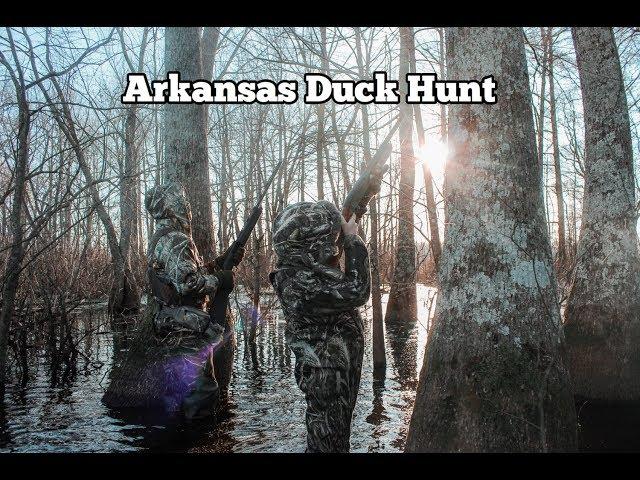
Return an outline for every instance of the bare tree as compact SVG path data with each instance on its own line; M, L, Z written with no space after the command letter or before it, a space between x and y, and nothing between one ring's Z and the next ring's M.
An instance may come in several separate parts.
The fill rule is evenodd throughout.
M442 249L441 245L437 213L437 207L434 194L433 181L430 168L428 164L429 159L424 159L422 165L425 189L430 238L430 248L436 268L439 262ZM419 149L423 149L426 143L421 109L419 103L414 106L414 115L418 137L418 145ZM410 48L411 71L416 73L415 40L412 36L412 48ZM446 120L443 117L442 122Z
M549 27L547 35L547 44L548 52L547 56L549 81L549 100L550 120L552 137L553 157L553 161L555 177L555 191L557 208L558 230L558 261L561 266L567 261L565 223L565 206L563 190L560 151L558 136L558 129L557 120L554 69L553 36L553 27Z
M140 163L141 129L139 123L139 108L137 104L127 105L124 126L125 158L120 184L120 249L129 271L134 270L132 264L138 264L141 260L140 255L143 251L140 227L141 221ZM144 68L145 54L149 29L145 28L135 64L128 51L123 29L119 27L118 31L122 52L128 67L131 71L141 72ZM138 298L133 298L128 302L139 308L139 286L132 290Z
M206 109L204 104L167 104L165 108L165 160L168 178L179 181L185 188L192 210L192 230L194 241L200 253L206 261L212 260L215 253L214 233L212 213L207 142L207 133ZM183 79L193 80L203 78L202 69L200 27L166 27L165 32L165 71L179 71Z
M2 291L2 304L0 312L0 401L4 396L9 325L13 317L20 273L24 254L23 241L23 208L29 149L29 136L31 117L31 113L27 96L27 88L23 68L18 57L10 28L6 28L7 34L10 41L13 67L0 51L0 62L7 70L14 86L18 109L14 178L15 187L13 192L12 207L9 219L9 226L12 234L10 250L4 273L4 283Z
M371 232L369 240L370 253L372 313L372 350L374 369L380 370L386 366L386 360L384 334L383 315L381 301L381 280L379 268L379 248L378 244L379 224L379 215L377 205L378 199L374 197L369 203L371 222ZM360 109L362 118L364 159L367 164L371 159L371 147L369 113L367 105L362 105ZM362 44L362 32L359 27L355 27L356 45L356 56L360 78L364 78L369 71L368 57L364 59Z
M325 129L325 103L320 103L316 105L317 124L316 141L316 171L317 199L320 200L324 199L324 165ZM327 35L327 27L320 27L320 53L321 71L326 74L328 70Z
M404 101L407 91L406 75L411 69L411 51L414 47L413 36L413 29L409 27L400 27L400 53L399 62L400 94L401 98L399 135L400 141L400 184L398 198L398 222L397 245L394 272L385 317L385 322L411 322L416 320L417 312L416 287L416 277L413 198L415 181L415 160L412 139L412 126L413 110L412 106Z

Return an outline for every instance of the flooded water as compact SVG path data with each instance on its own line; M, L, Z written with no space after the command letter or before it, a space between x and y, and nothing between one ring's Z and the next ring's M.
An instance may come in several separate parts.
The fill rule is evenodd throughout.
M188 424L176 421L170 424L123 416L106 408L100 401L109 381L109 372L122 340L114 333L104 315L89 315L81 321L73 336L80 354L65 362L53 362L44 349L37 349L28 360L30 368L26 381L17 378L8 386L4 410L0 408L0 452L112 452L137 450L195 452L303 452L306 444L304 421L305 401L293 378L293 355L285 345L284 322L279 312L275 311L264 319L257 336L257 348L254 356L244 348L243 332L238 321L237 344L233 375L230 386L228 410L215 426L209 420ZM419 322L402 328L386 328L387 369L375 380L372 367L370 306L365 307L365 355L359 394L352 424L351 447L352 452L402 452L413 404L418 375L426 343L428 323L434 308L435 289L418 285Z

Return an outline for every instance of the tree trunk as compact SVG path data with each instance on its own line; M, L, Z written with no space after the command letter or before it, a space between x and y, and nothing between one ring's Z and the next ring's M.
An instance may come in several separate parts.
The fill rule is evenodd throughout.
M627 103L618 53L611 28L574 28L573 35L583 98L585 125L585 183L582 220L574 279L567 303L565 329L567 341L568 361L576 395L598 400L640 400L640 255L638 249L637 221L632 144Z
M500 88L497 104L463 104L450 106L449 129L450 160L445 168L448 181L445 196L447 219L435 318L428 341L406 444L406 451L532 452L573 450L576 445L576 420L568 374L562 360L563 336L549 239L546 232L541 193L539 170L522 28L449 28L447 32L448 79L480 78L492 74Z
M444 31L443 27L438 29L439 39L439 64L440 78L443 79L445 78L445 46ZM442 142L447 142L447 115L446 104L440 104L440 133Z
M549 36L546 32L544 27L540 27L542 46L542 62L541 83L539 105L539 110L537 136L537 144L541 178L542 179L544 152L544 133L546 82L547 78L547 70L549 49L548 46Z
M216 54L218 49L220 31L219 27L204 27L202 34L202 49L201 53L202 57L202 68L203 78L209 80L213 80L213 72Z
M379 267L378 238L379 224L379 218L377 206L377 197L370 199L369 205L371 221L371 232L369 240L370 254L371 284L372 314L372 351L374 370L383 370L386 366L386 360L383 317L381 301L381 281ZM367 104L360 106L361 111L363 135L364 157L365 164L369 163L371 159L370 134L370 126ZM369 65L364 62L362 51L362 35L359 27L355 27L357 59L360 79L364 79L365 73L369 71Z
M22 218L28 160L28 148L30 124L30 113L24 86L16 84L16 91L18 103L18 127L16 161L14 172L14 186L11 211L9 221L12 235L11 244L4 274L4 284L2 292L2 304L0 312L0 404L4 396L7 364L7 351L9 327L14 315L15 302L24 252Z
M441 246L437 213L437 208L435 200L432 175L429 166L430 159L423 159L422 165L426 197L426 202L429 226L430 240L430 249L433 256L434 264L437 269L441 255L442 250ZM414 105L414 113L419 143L419 148L423 149L425 145L425 137L420 105L420 104ZM412 47L410 51L411 71L416 73L415 43L412 36Z
M121 180L120 227L120 250L125 264L122 278L116 278L116 284L125 284L125 278L130 279L131 285L127 285L128 292L124 297L121 305L113 305L116 313L125 313L129 311L137 311L140 306L140 288L135 282L135 278L132 272L132 266L136 266L139 260L137 256L139 252L139 238L138 217L141 211L139 188L140 177L137 134L138 124L138 108L135 104L127 107L127 112L125 120L125 150L124 169Z
M552 32L552 27L548 28L548 62L549 84L549 97L550 119L552 134L553 158L555 177L555 190L557 207L558 229L558 249L557 253L559 265L564 265L567 259L566 250L565 215L565 210L562 181L558 135L556 111L554 68Z
M225 251L229 244L229 227L228 212L229 188L227 176L227 171L228 167L231 163L231 152L229 144L229 140L226 105L221 105L222 138L220 170L219 175L220 194L219 209L220 214L219 223L219 237L218 239L221 253Z
M399 197L397 214L398 220L397 246L394 272L385 317L385 322L415 322L417 317L415 247L414 228L413 198L415 179L415 161L412 143L412 106L401 100L400 107L400 118L401 124L399 128L400 146L400 178ZM413 46L413 29L409 27L400 27L400 57L399 61L400 95L404 100L407 90L406 74L410 72L410 53Z
M167 104L165 108L165 158L168 180L178 180L184 186L192 211L192 231L194 242L205 261L213 260L215 254L214 231L213 227L207 144L207 134L206 109L204 104ZM199 27L166 27L165 32L165 71L179 71L183 80L194 80L202 78L201 51L200 44L201 40Z
M324 200L324 175L323 156L325 140L325 103L319 103L316 107L317 120L316 147L316 168L317 190L317 200ZM326 27L320 27L321 43L320 47L321 55L321 71L327 75L328 63L326 43Z
M192 235L197 248L205 262L213 260L215 256L214 228L213 226L207 142L207 110L204 104L167 104L165 112L165 158L168 179L179 181L184 187L192 212ZM202 66L200 29L196 27L166 27L165 32L165 70L170 71L179 71L183 79L193 80L203 78ZM216 352L214 356L215 376L221 388L226 389L230 380L235 339L233 315L227 314L226 318L219 323L225 328L224 343Z

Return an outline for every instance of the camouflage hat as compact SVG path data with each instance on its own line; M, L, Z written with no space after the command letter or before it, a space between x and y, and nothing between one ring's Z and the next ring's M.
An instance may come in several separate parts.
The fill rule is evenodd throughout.
M313 263L324 263L339 253L337 242L341 229L342 219L340 212L333 204L327 201L313 202L300 202L288 206L280 212L274 220L273 229L273 241L275 251L279 258L279 264L306 265Z
M172 181L164 184L155 186L146 193L145 198L145 207L155 220L170 219L177 221L180 225L189 225L191 221L191 216L190 207L185 194L184 188L177 182Z

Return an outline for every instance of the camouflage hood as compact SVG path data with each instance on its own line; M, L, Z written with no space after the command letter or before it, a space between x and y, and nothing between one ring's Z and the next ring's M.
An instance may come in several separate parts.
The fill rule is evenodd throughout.
M341 228L341 214L333 204L327 201L313 202L300 202L288 206L280 212L274 220L273 229L273 236L274 250L278 256L277 267L281 268L287 266L317 268L324 270L321 266L325 265L330 259L339 253L337 242Z
M187 232L190 231L191 219L191 210L183 188L178 182L169 182L162 185L157 185L147 192L145 196L145 207L147 210L156 221L169 220L177 227Z

